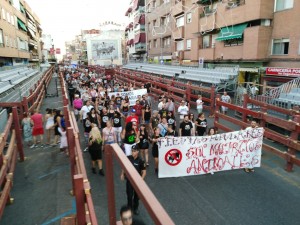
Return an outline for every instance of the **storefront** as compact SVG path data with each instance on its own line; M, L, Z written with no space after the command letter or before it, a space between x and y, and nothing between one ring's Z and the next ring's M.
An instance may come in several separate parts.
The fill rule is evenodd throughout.
M266 88L267 87L277 87L294 79L300 77L300 68L291 68L273 67L268 67L264 68L261 68L262 77L262 81L264 89L265 92Z

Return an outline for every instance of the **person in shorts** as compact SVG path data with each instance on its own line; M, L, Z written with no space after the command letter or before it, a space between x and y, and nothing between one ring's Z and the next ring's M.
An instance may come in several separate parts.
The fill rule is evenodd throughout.
M33 126L32 131L33 140L33 144L30 148L38 147L37 146L37 138L39 135L40 139L41 147L43 147L43 137L44 133L43 124L43 115L40 113L39 112L37 108L36 110L35 108L34 113L31 117L31 122Z

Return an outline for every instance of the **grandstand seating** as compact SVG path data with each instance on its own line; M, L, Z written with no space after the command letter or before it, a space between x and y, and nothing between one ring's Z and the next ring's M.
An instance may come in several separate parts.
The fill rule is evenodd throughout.
M39 73L39 70L25 67L21 67L23 68L19 68L3 71L0 72L0 94L4 93L5 92L29 78Z
M290 102L292 106L297 105L299 105L300 107L300 88L292 88L290 92L288 93L280 93L280 94L279 98L275 99L274 99L275 104L285 103L289 103Z
M220 68L212 69L193 67L173 66L153 64L139 63L134 63L132 64L128 64L122 67L126 69L141 71L170 77L174 77L176 73L178 79L183 79L200 82L212 84L219 84L224 83L237 77L237 71L233 68Z

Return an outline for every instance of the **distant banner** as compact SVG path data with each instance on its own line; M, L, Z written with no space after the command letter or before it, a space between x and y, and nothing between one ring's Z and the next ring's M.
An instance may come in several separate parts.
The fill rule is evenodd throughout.
M138 99L138 96L141 96L147 93L147 89L140 89L136 90L123 92L112 92L108 94L110 98L113 94L116 97L118 93L124 100L125 96L129 96L128 97L130 101L130 106L132 106L136 104L136 100Z
M246 168L260 167L261 163L261 153L264 130L263 128L251 128L245 130L220 134L211 136L187 137L173 137L161 138L158 144L159 146L159 178L172 177L176 177L207 174L207 173Z

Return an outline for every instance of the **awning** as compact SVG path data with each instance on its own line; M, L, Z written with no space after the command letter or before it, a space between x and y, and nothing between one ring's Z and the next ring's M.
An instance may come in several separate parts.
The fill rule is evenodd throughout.
M17 19L17 20L19 27L23 30L27 32L27 29L25 24L18 18Z
M134 10L136 10L139 4L139 0L134 0L133 9Z
M140 43L146 43L146 34L144 33L140 33L135 36L135 41L134 42L135 44Z
M129 16L127 15L132 11L132 7L129 7L125 14L125 16Z
M239 71L244 72L258 72L258 68L239 68Z
M36 40L36 36L33 31L29 28L28 30L32 39L35 40Z
M221 32L219 34L218 38L215 39L218 41L222 41L226 40L237 39L242 38L242 36L248 24L249 23L244 23L242 24L231 26L221 28Z
M20 11L24 14L25 14L25 10L23 5L21 3L20 6Z
M35 20L31 14L26 10L26 14L32 22L35 22Z
M203 5L207 4L211 4L211 0L199 0L195 3L200 4L205 4Z

